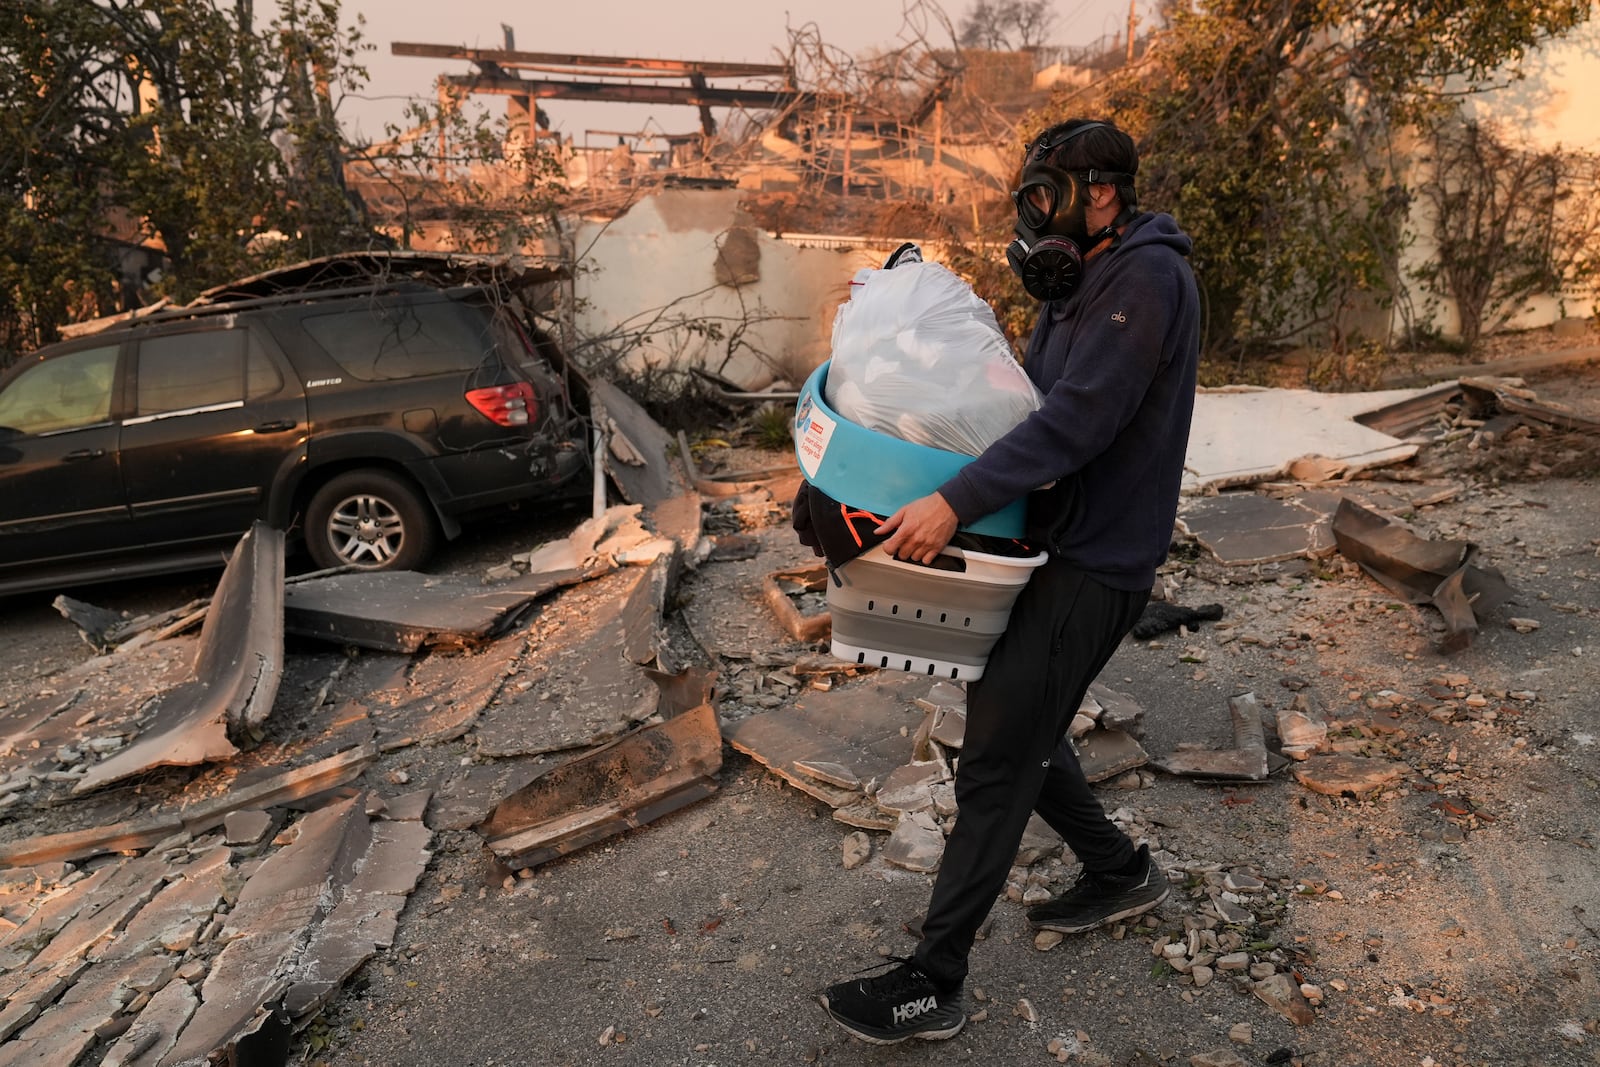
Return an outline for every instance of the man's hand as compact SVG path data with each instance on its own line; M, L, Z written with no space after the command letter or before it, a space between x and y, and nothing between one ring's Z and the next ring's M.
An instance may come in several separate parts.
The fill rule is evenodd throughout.
M878 527L875 534L893 533L883 544L885 551L897 558L916 561L926 564L932 563L954 534L959 524L957 516L943 497L935 492L901 507Z

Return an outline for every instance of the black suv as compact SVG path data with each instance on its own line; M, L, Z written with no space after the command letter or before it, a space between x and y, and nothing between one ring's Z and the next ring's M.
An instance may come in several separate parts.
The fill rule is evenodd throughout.
M187 307L156 311L40 350L0 377L0 594L216 565L255 519L299 534L316 565L379 569L416 567L473 512L528 499L577 495L589 489L585 427L570 401L565 371L500 269L474 273L465 257L401 253L328 257L212 290Z

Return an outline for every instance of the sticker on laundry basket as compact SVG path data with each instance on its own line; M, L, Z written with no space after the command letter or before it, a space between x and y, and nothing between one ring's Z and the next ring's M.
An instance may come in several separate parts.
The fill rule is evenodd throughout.
M796 414L795 435L798 462L808 479L815 479L837 422L822 411L812 400L811 396L806 396Z

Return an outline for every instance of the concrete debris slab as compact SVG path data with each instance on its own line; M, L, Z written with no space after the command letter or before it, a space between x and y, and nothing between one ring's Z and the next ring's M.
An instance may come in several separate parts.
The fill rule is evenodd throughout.
M0 865L28 865L56 859L79 860L113 852L142 850L184 830L183 818L177 813L151 815L110 825L25 838L0 845Z
M882 847L882 856L886 861L908 870L924 873L937 871L945 846L945 836L931 813L918 811L901 815L895 828Z
M431 787L410 792L394 797L386 798L383 815L385 819L392 821L423 821L433 793Z
M189 1021L199 1004L199 998L187 981L170 981L154 994L128 1030L110 1046L101 1062L101 1067L157 1067L175 1045L178 1035Z
M1298 557L1321 558L1336 550L1325 512L1301 500L1282 500L1247 491L1200 498L1186 503L1179 517L1178 526L1226 565L1239 566L1280 561Z
M864 785L850 768L833 762L796 760L794 764L795 771L844 790L860 790Z
M658 536L673 540L682 549L678 555L695 552L701 544L703 536L702 515L702 502L700 496L691 490L653 503L646 508L645 520ZM675 570L672 579L676 580Z
M1303 691L1295 694L1290 706L1277 710L1277 730L1283 755L1294 759L1303 760L1326 744L1328 731L1326 720L1311 694Z
M833 819L846 825L865 830L892 831L898 822L898 815L886 812L871 800L852 790L846 790L839 793L840 805L834 808ZM824 795L818 798L831 803Z
M89 770L72 791L81 794L159 766L188 765L225 759L237 753L240 745L253 743L274 702L283 666L284 534L258 522L239 541L218 584L203 625L192 679L161 695L151 715L151 725L133 743Z
M198 835L222 825L228 812L248 808L264 808L294 803L340 787L355 780L377 756L376 747L367 743L309 764L246 782L237 782L222 795L186 805L181 811L185 829L192 835Z
M57 752L63 745L80 749L86 737L105 736L136 737L140 730L136 723L144 709L165 692L176 688L192 677L197 643L186 636L123 655L97 657L66 669L51 679L51 686L0 711L0 772L8 775L5 792L19 791L26 768L39 764L42 752Z
M1423 390L1395 390L1366 393L1333 394L1299 390L1230 387L1198 391L1185 464L1182 489L1189 494L1282 478L1295 460L1314 456L1341 464L1348 473L1409 460L1419 448L1361 424L1360 417L1415 397Z
M1213 750L1182 747L1155 763L1158 768L1172 774L1208 779L1261 782L1268 777L1270 770L1260 706L1253 692L1232 695L1228 700L1235 747L1227 750Z
M434 830L467 830L486 819L501 799L516 792L543 771L548 766L535 762L498 762L491 764L475 766L448 779L440 788L430 806L426 821Z
M307 814L294 841L267 857L248 877L220 936L227 942L214 959L200 988L200 1003L161 1064L204 1063L215 1055L232 1055L232 1062L257 1062L247 1058L284 1048L297 1009L306 1014L325 1001L330 989L392 938L395 918L429 858L429 832L418 823L375 823L364 814L364 798L358 794Z
M431 831L419 822L378 821L370 824L370 840L338 902L314 930L300 960L296 979L285 994L283 1008L292 1018L299 1019L322 1007L354 972L377 950L392 947L399 914L430 859Z
M531 643L518 685L503 687L493 702L484 709L474 735L480 754L497 757L540 754L583 747L607 740L655 713L660 697L644 665L655 658L668 563L661 559L647 568L618 572L585 588L580 602L563 597L558 611L581 614L581 624L550 626L541 641Z
M1382 790L1403 780L1410 770L1406 764L1386 759L1338 754L1312 756L1295 766L1293 775L1307 789L1324 795L1364 797Z
M966 714L964 708L941 707L929 713L931 717L928 733L928 738L947 749L958 750L963 746L966 723Z
M610 551L628 548L647 541L653 536L639 520L644 506L638 503L612 506L578 523L565 538L545 544L530 552L512 558L527 565L531 574L594 567L602 574L611 561Z
M538 600L555 590L584 581L604 571L578 565L569 569L540 572L489 587L472 580L407 571L357 572L337 574L289 586L284 598L284 628L291 634L382 651L412 653L426 646L462 647L480 644L515 627Z
M784 630L795 640L809 643L824 640L831 630L831 617L826 608L825 593L828 577L826 568L820 564L815 566L774 572L766 576L762 584L763 599ZM821 610L804 611L796 600L809 600Z
M1088 781L1092 783L1112 778L1149 762L1149 756L1136 739L1126 731L1101 726L1089 731L1076 741L1080 764Z
M607 447L602 456L602 465L625 500L630 503L651 505L688 492L693 489L681 460L674 455L673 439L642 407L609 381L596 379L588 381L592 417L606 438Z
M64 892L46 897L29 918L0 941L0 1000L13 1001L21 989L83 957L100 939L116 929L162 885L158 877L166 865L143 859L107 865Z
M100 1032L111 1026L126 1005L139 995L129 982L145 965L143 961L121 961L115 964L93 967L77 977L54 1004L29 1026L0 1047L0 1065L25 1064L47 1067L68 1067L79 1062L100 1039Z
M1444 652L1456 652L1468 646L1477 632L1479 617L1491 613L1513 597L1513 591L1498 570L1475 566L1477 546L1469 542L1424 540L1399 524L1345 499L1334 516L1333 532L1341 553L1358 564L1383 586L1412 604L1430 604L1442 614L1446 628L1439 645Z
M557 765L502 801L477 829L500 860L512 868L532 867L629 829L637 828L716 792L722 740L713 706L704 705L635 730L594 751Z
M899 814L928 810L933 807L932 787L950 779L950 768L941 762L915 762L895 768L882 782L873 797L880 808L888 812Z
M911 747L911 737L926 715L913 701L930 687L927 678L886 671L825 691L807 690L789 706L726 725L724 731L730 745L760 762L799 789L839 809L860 799L860 792L830 785L795 768L795 763L834 764L848 769L858 781L880 780L905 762Z
M1096 721L1105 728L1125 731L1136 738L1143 737L1144 709L1136 700L1127 695L1111 689L1098 682L1093 682L1089 687L1084 702L1093 701L1101 709Z
M132 958L161 950L180 953L186 952L197 942L200 932L229 892L237 888L237 876L232 865L233 851L226 847L212 847L186 865L168 873L169 881L151 901L134 916L116 939L102 949L100 958Z
M378 653L362 653L338 680L330 696L342 715L361 710L369 716L378 746L384 753L415 744L434 744L458 738L469 730L482 710L497 695L520 658L527 641L526 633L517 632L494 639L479 647L445 654L435 653L414 658Z
M231 812L224 816L224 842L229 845L245 846L257 844L275 829L275 820L269 812L257 809Z
M706 557L706 562L731 562L751 559L760 554L762 544L754 537L740 532L711 537L712 545Z

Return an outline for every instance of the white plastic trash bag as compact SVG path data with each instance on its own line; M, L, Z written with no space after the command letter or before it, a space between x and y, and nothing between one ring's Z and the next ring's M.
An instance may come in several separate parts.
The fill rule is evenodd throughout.
M850 299L839 307L833 326L832 355L824 391L826 401L838 414L865 428L940 449L976 456L1041 405L1040 395L1018 363L990 308L960 276L938 263L902 260L889 269L861 270L852 283Z

